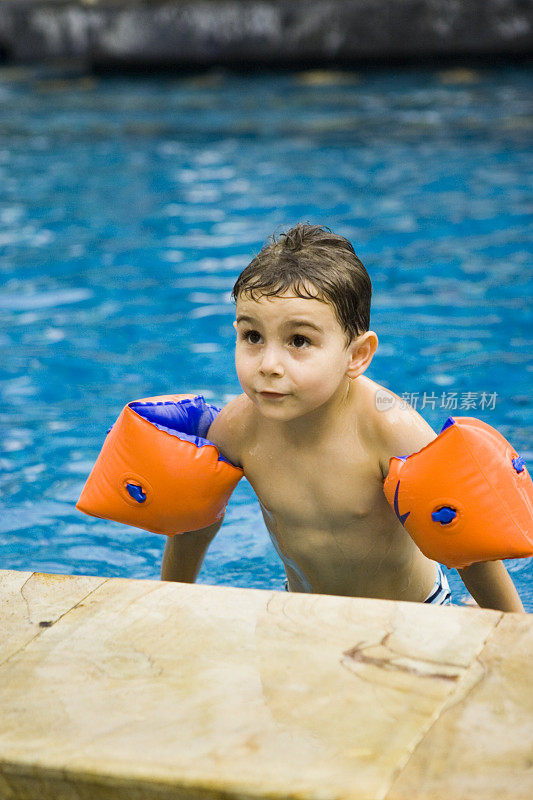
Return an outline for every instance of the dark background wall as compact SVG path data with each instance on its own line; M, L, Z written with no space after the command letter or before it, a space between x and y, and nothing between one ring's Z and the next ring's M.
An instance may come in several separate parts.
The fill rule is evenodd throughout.
M523 58L533 47L533 0L0 0L0 57L4 62L25 63L69 59L87 66L158 68L172 66L193 67L223 65L242 67L258 65L347 64L366 62L407 61L504 57Z

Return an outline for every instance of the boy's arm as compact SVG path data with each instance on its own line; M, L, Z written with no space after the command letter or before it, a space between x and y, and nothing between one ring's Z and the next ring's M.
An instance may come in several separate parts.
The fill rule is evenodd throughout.
M202 529L168 537L163 554L161 573L162 580L194 583L200 570L209 545L223 523L222 519ZM215 418L210 427L206 438L215 444L221 454L237 466L241 463L240 445L242 438L243 405L246 401L245 395L241 395L228 403Z
M513 582L504 565L501 561L475 563L458 571L465 586L480 607L495 609L506 612L524 612L524 608Z
M386 410L376 412L375 423L375 439L379 444L379 461L383 478L384 480L388 475L390 458L409 455L420 450L435 439L437 435L429 425L418 412L392 392L390 393L395 402Z
M222 524L223 520L219 520L207 527L197 531L193 531L168 537L164 551L161 569L161 579L165 581L174 581L190 583L194 583L200 571L205 555L210 544Z
M221 454L236 466L242 466L242 453L243 445L246 439L246 425L250 403L246 395L242 394L232 399L226 406L224 406L212 422L207 435L208 439L215 444Z
M391 393L395 399L395 403L386 411L378 412L377 421L377 439L380 443L380 463L384 480L388 473L390 458L394 456L406 456L418 451L435 439L436 434L420 415L411 407L401 401L399 397ZM515 587L502 561L495 562L480 562L458 571L466 588L480 606L497 610L523 612L523 607Z

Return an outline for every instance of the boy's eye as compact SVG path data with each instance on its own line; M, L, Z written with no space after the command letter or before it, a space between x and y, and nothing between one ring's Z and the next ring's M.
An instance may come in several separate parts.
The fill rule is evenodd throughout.
M257 344L261 340L261 336L258 331L252 330L248 330L243 333L243 337L248 343L253 344Z
M307 345L310 344L310 340L306 337L300 334L298 334L293 337L292 342L297 349L301 349Z

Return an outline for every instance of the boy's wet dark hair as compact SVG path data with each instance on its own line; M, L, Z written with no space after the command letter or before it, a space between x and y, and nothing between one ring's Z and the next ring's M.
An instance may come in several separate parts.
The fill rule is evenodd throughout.
M365 268L357 256L351 243L345 237L332 233L329 228L317 225L299 224L287 232L272 237L239 276L233 288L232 297L235 301L241 294L256 300L264 296L269 297L283 295L288 289L301 298L322 300L332 304L339 322L344 329L349 342L358 335L368 330L370 325L370 305L372 290L371 280Z

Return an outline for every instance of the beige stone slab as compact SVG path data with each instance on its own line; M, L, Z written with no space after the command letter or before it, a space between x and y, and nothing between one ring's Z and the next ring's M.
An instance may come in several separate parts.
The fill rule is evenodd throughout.
M506 614L488 640L486 646L466 674L459 691L450 696L440 717L414 753L387 796L387 800L433 800L437 797L483 800L490 798L521 800L531 800L533 793L533 629L531 615Z
M104 582L0 667L0 772L6 797L46 800L154 797L308 798L312 800L370 800L384 797L393 779L436 719L502 617L496 612L347 598L115 579Z
M0 631L0 664L55 622L88 594L104 582L104 578L87 577L83 576L72 578L72 576L13 571L0 571L1 624Z

